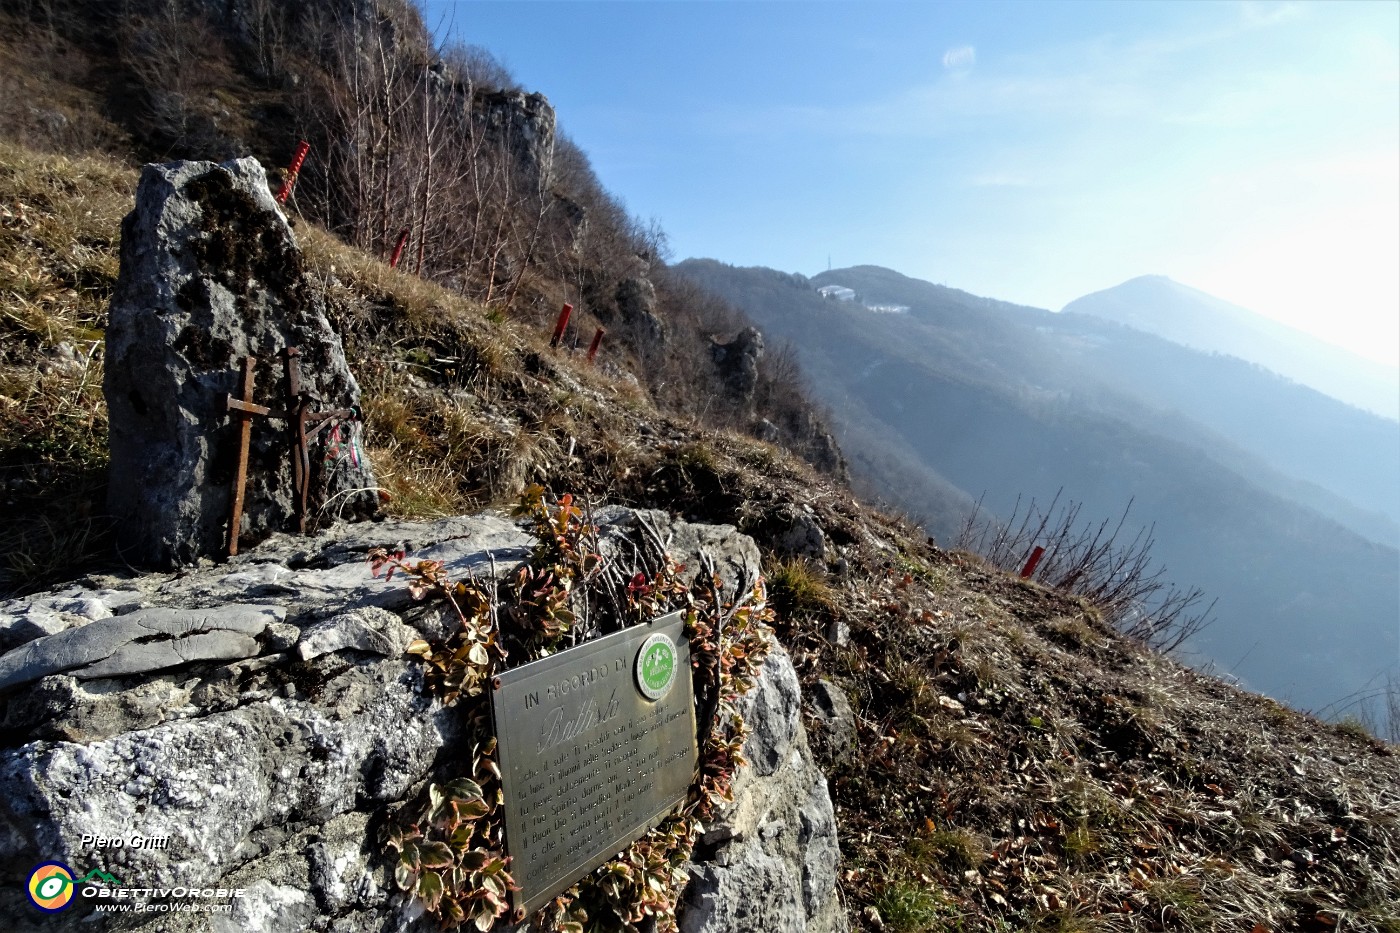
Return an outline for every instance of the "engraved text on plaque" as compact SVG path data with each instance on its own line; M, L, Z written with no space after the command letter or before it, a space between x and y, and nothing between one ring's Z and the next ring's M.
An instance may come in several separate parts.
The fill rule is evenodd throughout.
M649 830L686 797L697 759L689 649L680 613L676 613L595 640L501 674L492 698L506 812L506 842L516 883L515 905L531 913Z

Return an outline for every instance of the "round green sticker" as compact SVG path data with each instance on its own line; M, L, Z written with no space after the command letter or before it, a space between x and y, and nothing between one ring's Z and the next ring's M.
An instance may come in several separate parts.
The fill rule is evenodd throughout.
M664 633L656 633L646 639L637 653L635 670L638 687L644 696L652 700L659 700L669 692L677 674L677 658L674 642Z

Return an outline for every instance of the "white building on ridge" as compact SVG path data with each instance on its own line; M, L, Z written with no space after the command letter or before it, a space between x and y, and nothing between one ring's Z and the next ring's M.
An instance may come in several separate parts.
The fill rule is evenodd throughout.
M856 298L856 293L851 289L846 287L835 285L828 285L817 288L818 293L825 298L847 301L854 301Z

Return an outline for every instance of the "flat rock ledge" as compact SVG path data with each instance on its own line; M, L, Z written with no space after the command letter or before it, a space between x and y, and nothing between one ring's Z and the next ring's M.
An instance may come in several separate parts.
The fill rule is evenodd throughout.
M504 517L486 514L432 522L338 525L316 539L275 535L249 554L178 574L91 578L52 592L0 603L0 911L16 933L54 929L288 933L292 931L428 931L438 927L396 889L380 841L387 810L454 765L460 733L457 717L426 690L417 661L402 652L417 637L441 638L453 623L441 606L413 603L403 583L371 578L365 556L371 546L402 546L414 557L442 559L455 580L506 572L527 556L534 541ZM834 820L824 778L805 748L796 678L785 655L777 648L751 698L750 770L738 779L738 797L725 822L711 828L680 918L686 931L845 929L835 897L837 851ZM29 904L24 885L36 865L62 861L80 878L96 868L139 887L243 888L230 913L95 913L86 903L50 917ZM757 546L731 528L690 525L657 513L608 508L599 514L605 553L625 551L640 534L661 540L695 573L707 555L732 591L750 585L760 567ZM97 848L97 839L122 840L122 847Z
M231 605L201 610L158 608L139 610L124 616L106 618L38 638L0 656L0 692L65 671L82 680L133 675L170 668L202 660L236 660L260 654L260 637L269 636L270 628L285 620L286 608L272 605ZM295 642L298 631L293 628L289 634Z

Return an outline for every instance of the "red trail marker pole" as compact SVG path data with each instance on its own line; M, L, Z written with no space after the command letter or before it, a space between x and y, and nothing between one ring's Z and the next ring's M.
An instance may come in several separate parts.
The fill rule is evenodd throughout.
M405 227L400 232L396 246L393 252L389 263L391 268L396 268L401 258L410 234L410 228Z
M1020 573L1020 578L1029 578L1035 571L1046 550L1043 546L1036 546L1033 550Z
M558 318L557 323L550 342L551 348L557 348L562 338L569 321L573 308L571 304L565 303L562 308Z
M310 144L304 141L299 141L286 175L275 197L278 204L285 204L291 194L297 180L299 172L310 149Z
M591 364L595 363L597 353L605 333L605 329L598 326L592 341L587 354L587 361Z

